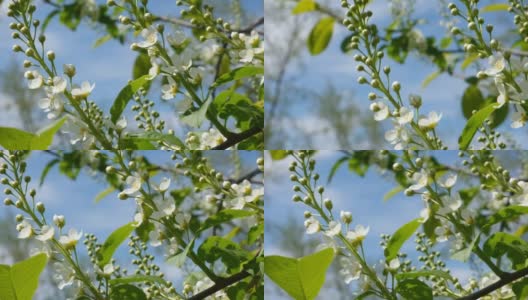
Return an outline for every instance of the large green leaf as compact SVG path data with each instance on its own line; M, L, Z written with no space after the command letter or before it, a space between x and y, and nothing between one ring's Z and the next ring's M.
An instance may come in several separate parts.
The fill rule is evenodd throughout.
M249 77L251 77L264 74L264 69L263 67L251 66L244 66L246 67L241 67L233 70L225 74L224 74L217 79L213 85L213 87L214 87L233 81Z
M19 129L7 127L0 127L0 146L8 150L47 150L51 145L53 141L53 137L62 126L67 119L67 117L63 117L54 122L36 133L36 134L24 131Z
M470 119L473 114L473 111L477 111L483 107L485 100L483 95L479 88L475 85L469 85L464 92L462 99L462 108L463 114L466 119Z
M141 87L145 86L150 79L148 75L144 75L132 81L123 88L115 99L113 104L110 110L111 118L112 122L115 124L122 114L127 105L134 95Z
M466 124L459 139L459 146L461 150L466 150L469 146L474 136L478 129L491 114L496 110L495 105L497 104L493 103L486 106L471 116L471 117Z
M496 232L488 238L483 245L483 249L485 253L495 258L499 258L506 255L512 263L514 269L518 270L526 266L527 262L528 252L528 242L520 238L510 234L503 232Z
M149 71L152 66L149 55L145 52L141 52L137 57L134 63L132 75L134 80L149 74ZM149 82L145 84L144 88L148 91L150 88L151 84L150 80Z
M250 211L243 210L227 209L228 210L223 210L205 220L205 221L199 231L203 231L207 229L238 218L245 218L254 215L254 212Z
M433 300L433 293L431 288L426 284L416 279L405 279L407 280L400 281L395 290L407 300Z
M280 256L269 256L265 257L265 273L271 279L292 297L297 300L308 300L315 299L325 281L325 275L327 270L334 258L334 251L331 247L318 252L298 259Z
M109 263L113 255L119 246L128 238L135 228L133 223L129 223L114 231L106 240L101 248L100 253L100 259L98 263L101 267Z
M326 49L329 44L333 34L333 29L335 20L331 17L324 17L318 21L311 31L307 40L308 49L311 55L318 55Z
M421 218L419 218L411 221L399 228L391 237L385 249L384 253L387 261L389 261L395 258L403 244L413 235L420 225Z
M528 214L528 207L526 206L511 206L509 207L505 207L501 209L493 215L491 217L487 218L487 221L484 227L489 227L500 222L506 221L510 221L514 220L523 215Z
M180 121L192 127L199 128L205 120L207 111L213 99L214 98L209 98L208 100L204 102L200 108L196 111L195 111L188 115L181 117Z
M0 265L0 299L13 300L29 300L33 299L34 294L38 287L39 277L47 264L48 258L46 254L38 254L24 261L17 263L12 266Z
M318 6L318 4L313 0L300 0L294 8L293 7L292 14L297 15L295 14L300 14L317 10Z
M133 285L125 284L120 284L122 285L113 286L112 289L110 296L110 300L147 300L147 298L145 294L142 289Z

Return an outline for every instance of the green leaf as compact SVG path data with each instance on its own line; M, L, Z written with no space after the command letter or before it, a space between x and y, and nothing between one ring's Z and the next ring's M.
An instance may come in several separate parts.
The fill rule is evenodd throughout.
M475 85L469 85L464 92L462 98L462 108L463 114L466 119L470 119L473 114L473 111L477 111L483 107L485 100L483 95L479 88Z
M0 146L8 150L47 150L53 141L53 137L67 119L67 117L63 117L41 130L35 134L14 128L6 127L0 127Z
M409 222L398 229L391 237L388 243L384 252L387 262L395 258L403 244L411 237L421 224L420 222L421 218L417 218Z
M318 21L318 23L314 26L309 35L307 42L308 49L311 55L318 55L326 49L329 44L333 34L333 29L335 20L331 17L324 17Z
M475 245L478 244L479 238L480 238L480 234L478 234L468 246L452 254L451 258L457 260L464 262L466 262L469 258Z
M210 98L204 103L203 103L201 107L196 111L195 111L188 115L181 117L180 121L192 127L199 128L202 124L203 122L206 118L206 114L209 107L213 99L214 98Z
M112 289L110 296L110 300L147 300L147 298L145 294L142 289L137 287L133 285L126 284L122 284L122 285L113 286Z
M166 281L162 278L158 276L157 276L136 275L133 276L110 279L109 282L111 285L126 284L130 283L147 282L156 282L161 284L166 285Z
M185 261L190 250L193 247L194 243L195 240L193 239L185 248L183 251L175 255L168 258L167 261L169 263L176 266L177 268L182 267L185 262Z
M121 116L129 101L133 98L134 94L150 80L148 75L144 75L132 81L128 84L120 91L113 104L110 110L111 118L112 122L115 124Z
M329 173L327 181L327 184L329 184L332 180L340 166L345 162L349 160L349 157L345 157L347 156L340 158L339 160L334 163Z
M110 186L96 195L95 202L96 203L100 202L102 199L106 197L117 189L113 188L115 187Z
M512 264L514 269L518 270L526 266L527 262L526 258L528 257L528 243L522 239L513 235L503 232L496 232L488 238L485 242L483 246L483 251L490 256L495 258L499 258L506 254Z
M132 75L133 79L137 79L145 75L149 75L149 71L152 66L150 59L150 58L146 52L140 52L135 61L133 66L133 70ZM150 88L152 82L148 82L144 87L147 92Z
M286 150L270 150L269 152L272 159L273 160L281 160L287 157L288 155L288 151Z
M468 121L465 126L459 139L459 146L461 150L467 150L474 136L478 129L483 123L495 110L495 103L492 103L475 113Z
M112 39L112 35L108 34L97 39L94 43L92 47L95 48L97 48L107 42L111 40Z
M409 300L433 300L433 293L431 288L426 284L416 279L408 279L402 281L397 284L396 290L399 294L403 296L404 299Z
M334 258L335 254L333 248L328 248L315 253L298 259L280 256L267 256L264 260L264 273L292 297L297 300L308 300L315 299L325 281L325 275Z
M503 3L497 3L493 4L490 4L482 8L481 8L480 12L484 12L482 13L488 12L507 11L508 11L509 7L511 7L507 4Z
M53 166L60 162L60 160L59 159L55 159L47 163L41 174L39 182L39 186L42 186L47 175Z
M479 193L480 191L480 187L470 187L472 188L463 189L458 191L458 192L460 196L463 201L464 205L468 205Z
M40 275L46 266L48 259L47 255L42 253L31 257L28 259L17 263L12 266L0 265L0 299L25 300L31 300L33 297L38 287Z
M397 273L395 278L399 281L405 279L412 279L422 277L427 277L432 276L440 278L443 278L447 280L452 280L452 276L448 273L444 271L438 270L419 270L421 271L416 271L401 273Z
M467 56L461 64L461 69L464 70L468 67L474 62L479 59L479 56L475 54L471 54Z
M434 80L440 75L443 73L440 71L434 71L434 72L430 74L426 77L422 83L422 88L424 88L426 87Z
M248 244L254 244L255 242L256 241L263 236L264 230L264 224L261 222L251 228L248 233Z
M81 16L83 8L82 3L78 2L74 2L74 3L68 5L64 5L61 10L59 15L59 19L61 23L62 23L67 27L72 30L75 31L81 21Z
M505 207L501 209L493 215L487 219L487 221L484 227L491 227L491 226L500 222L508 221L512 221L519 217L523 215L528 214L528 206L508 206L510 207Z
M227 268L230 273L239 272L243 265L241 262L247 261L250 257L250 253L242 249L239 244L219 236L210 236L201 244L197 251L198 256L202 258L209 263L213 263L220 259Z
M387 201L396 195L404 190L404 187L403 187L399 185L392 189L384 195L383 200L383 201Z
M528 278L525 278L521 280L514 283L513 282L512 289L516 296L516 299L520 300L527 299L528 299Z
M318 6L318 4L313 0L302 0L297 3L297 5L293 8L292 13L292 14L297 15L295 14L300 14L317 10Z
M239 68L238 68L231 71L219 77L213 85L213 87L217 87L218 86L232 81L239 80L244 78L251 77L264 74L264 69L263 67L251 66L247 66Z
M101 248L100 253L100 259L98 263L100 267L104 267L105 265L109 263L113 255L117 249L130 235L134 231L135 227L134 227L133 223L129 223L114 231L106 240Z
M254 215L254 212L245 210L226 209L221 211L218 213L213 215L204 221L202 226L199 231L203 231L207 229L238 218L245 218Z
M43 22L42 21L41 30L43 35L50 22L50 21L61 11L57 9L55 10L54 10L48 14Z

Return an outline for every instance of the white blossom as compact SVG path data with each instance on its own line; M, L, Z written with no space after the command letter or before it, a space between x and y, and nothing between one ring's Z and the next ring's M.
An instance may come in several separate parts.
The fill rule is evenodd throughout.
M45 226L42 226L40 234L35 237L38 240L42 241L46 241L51 240L54 236L55 231L54 227L47 225L43 225Z
M330 236L335 236L342 232L341 231L342 226L341 223L335 221L331 221L328 225L328 230L325 231L325 235Z
M355 229L347 232L346 236L349 241L353 243L363 241L366 236L368 233L370 228L369 227L365 227L362 225L356 225Z
M156 29L152 27L151 28L147 28L142 30L141 35L143 39L144 40L136 44L141 48L149 48L153 46L157 43L158 37L158 33Z

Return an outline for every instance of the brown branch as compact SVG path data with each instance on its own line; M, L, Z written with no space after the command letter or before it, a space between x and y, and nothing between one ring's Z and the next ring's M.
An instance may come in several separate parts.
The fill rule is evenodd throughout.
M234 179L229 180L233 183L239 184L245 180L250 180L254 177L262 173L262 172L259 168L255 169L249 173L241 177Z
M241 271L243 272L238 273L227 278L220 279L211 287L187 299L188 300L197 300L204 299L225 288L242 280L250 275L251 274L246 271Z
M264 24L264 17L261 17L252 24L245 28L236 30L238 29L231 30L234 32L244 33L246 34L250 33L256 28Z
M497 290L504 286L509 284L516 280L528 275L528 268L523 269L512 273L506 273L501 279L494 283L476 292L464 297L458 298L458 300L476 300Z
M239 143L240 142L245 140L259 133L263 130L261 127L253 127L248 130L241 133L234 134L230 135L228 139L224 142L216 147L212 148L212 150L224 150Z

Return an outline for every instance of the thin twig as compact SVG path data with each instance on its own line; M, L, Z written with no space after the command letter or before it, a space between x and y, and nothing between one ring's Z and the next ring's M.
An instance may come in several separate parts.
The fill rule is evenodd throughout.
M251 275L251 274L246 271L241 272L224 279L221 279L211 287L187 299L188 300L197 300L204 299L225 288L233 284L238 282Z
M506 273L503 278L492 284L476 292L464 297L458 298L458 300L476 300L497 290L504 286L509 284L516 280L528 275L528 268L523 269L512 273Z
M264 130L260 127L253 127L248 130L241 133L236 134L232 134L226 141L219 145L211 149L214 150L224 150L239 143L240 142L245 140L263 131Z

